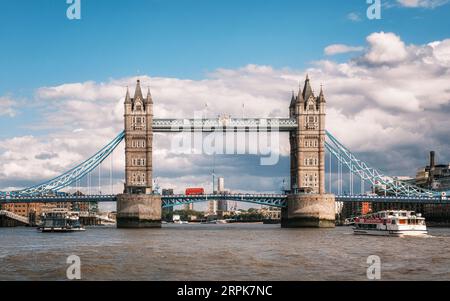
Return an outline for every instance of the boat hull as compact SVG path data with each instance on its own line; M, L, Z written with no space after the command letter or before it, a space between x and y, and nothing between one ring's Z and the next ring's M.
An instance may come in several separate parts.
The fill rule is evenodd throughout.
M43 233L55 233L57 232L62 233L77 232L81 232L86 230L83 228L39 228L37 229Z
M429 233L428 232L427 230L372 230L358 229L354 229L354 234L357 235L361 235L382 236L391 236L395 237L414 236L425 236Z

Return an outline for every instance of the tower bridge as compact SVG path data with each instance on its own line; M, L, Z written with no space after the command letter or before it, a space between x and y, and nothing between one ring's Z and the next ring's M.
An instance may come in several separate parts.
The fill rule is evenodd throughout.
M0 193L0 203L55 202L117 202L118 218L118 227L161 227L161 208L213 200L224 200L237 201L282 208L282 227L334 227L335 201L344 202L370 202L444 204L450 203L444 194L421 188L385 175L361 160L334 137L325 127L326 103L323 88L315 97L308 76L297 94L293 93L290 104L288 118L240 118L158 119L153 117L153 99L149 89L145 98L138 79L133 99L127 89L124 105L124 131L89 159L59 176L44 183L20 190ZM241 194L188 196L184 195L160 196L154 192L152 155L153 151L153 133L177 133L180 132L285 132L289 134L290 148L290 192L286 194ZM125 178L124 193L117 195L68 195L60 192L87 176L109 156L124 139L125 143ZM385 192L386 196L360 194L345 194L340 187L336 196L331 194L331 180L326 193L325 151L335 158L342 174L342 166L348 168L351 176L356 176ZM342 186L342 175L339 182Z

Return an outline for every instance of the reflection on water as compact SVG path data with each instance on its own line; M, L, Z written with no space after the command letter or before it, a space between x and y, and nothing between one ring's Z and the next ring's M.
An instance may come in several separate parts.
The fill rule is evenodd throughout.
M351 235L351 228L341 227L332 230L320 229L280 229L279 225L241 224L223 225L164 225L163 229L121 230L111 227L88 228L85 233L41 233L31 228L0 228L0 280L64 280L66 276L66 258L73 254L81 257L82 279L87 280L366 280L367 256L378 255L382 261L382 280L450 280L450 229L430 228L431 238L402 238L359 236Z

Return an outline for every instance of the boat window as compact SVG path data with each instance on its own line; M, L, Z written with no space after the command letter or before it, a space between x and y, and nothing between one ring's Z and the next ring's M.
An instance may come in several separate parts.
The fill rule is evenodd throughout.
M396 220L392 220L392 225L396 225Z

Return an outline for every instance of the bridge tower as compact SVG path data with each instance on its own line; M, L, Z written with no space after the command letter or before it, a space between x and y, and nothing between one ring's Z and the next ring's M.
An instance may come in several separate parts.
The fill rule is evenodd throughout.
M326 101L322 87L318 97L315 96L311 86L309 77L307 75L303 89L299 86L299 91L297 96L293 93L289 110L290 112L290 118L296 119L298 126L295 131L290 132L291 156L291 193L288 197L288 206L282 211L282 227L334 227L335 223L335 197L325 193L325 123L326 111L325 112Z
M117 226L120 228L136 228L161 227L161 197L153 194L152 175L153 113L153 100L149 89L146 97L144 98L139 79L137 81L134 97L131 98L128 90L125 98L124 107L125 145L125 178L124 193L118 196L117 207Z

